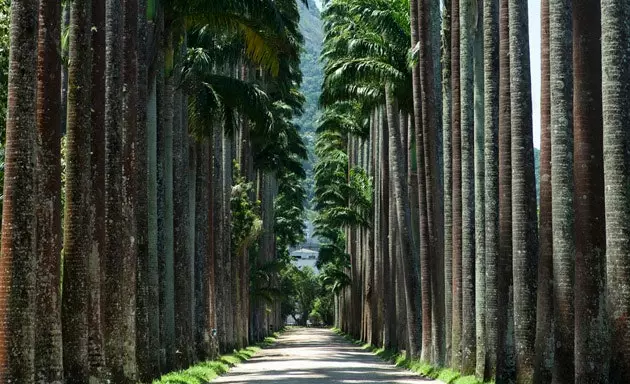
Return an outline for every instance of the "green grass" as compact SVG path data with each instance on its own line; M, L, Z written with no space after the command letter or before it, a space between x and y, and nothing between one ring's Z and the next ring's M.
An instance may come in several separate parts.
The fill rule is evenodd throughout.
M424 377L441 381L447 384L494 384L490 382L485 383L477 379L474 375L470 376L462 376L461 373L449 368L440 367L436 367L425 362L417 360L411 360L407 358L404 352L402 353L395 351L378 348L372 345L363 343L354 339L337 328L332 328L333 331L347 340L355 344L362 345L362 348L370 351L383 360L393 363L398 367L406 369L417 373Z
M218 360L201 362L185 370L169 373L154 381L153 384L207 384L221 375L227 373L229 369L251 358L263 348L271 346L275 343L281 333L274 333L272 337L267 337L261 342L254 345L226 355L221 356Z

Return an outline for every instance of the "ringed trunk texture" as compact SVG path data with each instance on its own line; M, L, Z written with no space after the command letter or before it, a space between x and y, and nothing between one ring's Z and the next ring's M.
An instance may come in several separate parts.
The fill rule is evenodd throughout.
M452 163L452 290L453 294L452 305L452 347L451 368L460 369L462 365L462 328L463 324L462 303L462 179L461 144L461 91L460 86L461 82L460 75L460 9L459 0L452 0L451 55L452 96L452 119L451 123Z
M91 99L91 65L92 59L90 30L91 26L91 0L74 1L71 6L71 20L68 79L68 109L66 151L66 181L64 223L64 279L62 301L63 360L65 380L69 383L82 383L87 381L89 376L88 355L88 347L89 273L89 255L92 250L91 241L90 214L92 210L90 198L91 182L90 153L92 144L90 119L91 115L90 105L85 101Z
M604 163L606 216L607 252L607 291L609 323L611 327L611 351L610 382L630 382L630 209L630 193L627 188L630 183L630 171L628 157L630 123L628 109L630 72L627 63L630 53L628 46L630 31L630 8L625 1L606 0L602 2L603 117Z
M574 102L573 106L574 118L574 168L575 246L575 291L579 294L575 296L575 384L603 382L608 381L608 346L609 340L606 310L605 284L606 280L606 247L603 150L601 39L601 17L600 2L591 0L574 0L573 5L573 58Z
M36 125L36 106L38 1L11 1L11 18L7 116L5 155L5 178L2 225L2 243L0 253L0 299L4 303L0 308L0 382L34 382L34 346L35 328L32 320L35 314L36 263L35 236L34 166Z
M551 175L553 244L553 269L554 351L554 368L552 374L553 382L559 384L569 384L574 382L574 295L575 273L575 256L573 158L573 91L571 21L572 8L570 0L549 0L550 26L550 55Z
M540 210L539 214L540 222L540 256L538 272L538 283L535 348L536 352L534 382L550 383L552 378L554 340L553 335L553 249L552 208L551 162L550 85L550 78L549 9L549 0L543 0L541 4L541 34L542 38L541 87L541 141L540 164Z
M514 297L514 335L516 355L516 383L530 383L533 378L535 355L536 310L538 257L539 256L536 190L534 172L534 155L533 146L531 90L527 3L518 0L509 0L509 17L511 108L512 196L512 230Z
M498 341L498 319L499 309L498 305L499 263L500 244L499 239L499 155L498 151L499 113L499 36L498 29L499 25L498 16L499 4L498 0L484 0L483 20L484 28L484 99L485 191L485 253L486 285L485 290L486 364L484 378L489 379L496 377L498 353L497 345Z
M61 323L61 303L60 280L62 239L61 224L61 162L60 145L61 141L60 128L61 118L60 113L61 81L60 35L61 5L57 0L40 1L39 16L37 75L37 145L35 171L37 200L36 204L37 262L37 285L35 325L35 360L36 380L44 382L60 382L63 377Z
M92 24L95 28L92 32L92 87L91 98L92 104L91 121L92 125L91 148L91 179L92 183L91 192L91 222L90 227L92 239L92 247L89 258L90 289L89 332L89 353L90 379L102 379L105 374L105 362L103 338L101 297L103 274L103 267L105 240L105 69L105 55L106 51L105 28L105 2L98 0L92 0Z

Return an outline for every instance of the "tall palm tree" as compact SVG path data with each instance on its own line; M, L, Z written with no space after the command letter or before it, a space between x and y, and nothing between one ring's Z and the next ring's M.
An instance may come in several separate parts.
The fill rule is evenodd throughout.
M37 380L52 382L61 380L63 376L61 327L61 303L60 280L62 238L61 227L61 198L60 109L60 76L61 72L60 37L61 5L56 1L42 1L39 8L37 99L37 142L38 146L35 171L37 200L36 212L37 222L38 286L37 295L35 341L35 366Z
M509 27L508 0L499 0L499 145L498 149L499 165L499 252L498 273L503 277L499 279L497 302L499 310L497 318L497 331L498 335L497 350L497 356L504 356L497 363L497 380L508 380L512 375L514 367L513 322L512 313L513 309L512 246L512 186L511 177L512 173L511 158L511 108L510 85Z
M126 375L131 378L137 378L136 347L136 306L137 250L139 237L137 230L138 177L145 175L138 172L137 120L138 82L138 0L124 0L123 5L124 18L123 23L123 47L124 57L122 61L122 89L123 93L122 108L123 123L122 128L122 198L120 202L122 206L123 231L121 239L125 248L122 252L122 278L120 282L121 288L121 302L123 306L122 317L122 344Z
M89 261L87 257L91 250L91 235L89 217L91 209L90 193L91 179L90 157L91 141L90 105L84 100L90 100L91 90L91 0L73 2L71 6L70 27L68 110L66 148L66 180L64 226L64 279L62 300L63 356L64 372L66 381L78 383L88 381L88 320L89 298L87 289L89 281L88 271Z
M123 183L124 132L123 93L123 76L119 75L124 71L123 56L123 40L124 22L120 17L124 11L122 0L107 0L106 5L106 67L105 78L106 82L105 101L105 139L106 143L105 156L105 201L106 205L105 218L106 223L103 298L104 348L107 366L113 381L122 382L133 380L135 373L135 358L127 355L127 343L135 343L135 332L132 340L128 340L129 332L126 315L126 310L131 303L127 304L128 272L124 265L126 261L125 253L128 249L121 251L121 241L124 247L130 246L124 209L127 183ZM135 268L135 262L131 265Z
M36 257L34 232L36 224L34 218L34 171L32 161L34 155L36 124L35 83L36 85L38 1L11 1L11 24L6 138L2 235L2 244L0 252L0 268L1 274L0 297L5 304L0 310L0 378L4 381L27 382L34 380L34 328L32 320L35 313L34 300Z
M475 239L474 162L474 58L473 48L476 10L473 6L472 1L466 0L460 0L460 47L461 109L461 174L462 186L461 190L462 202L462 313L475 319ZM463 320L462 337L462 370L464 374L472 374L475 370L476 349L475 322L467 318Z
M474 185L475 209L475 284L476 346L476 377L484 378L486 357L485 300L485 278L486 274L485 261L485 155L485 130L484 87L485 83L484 72L484 55L483 8L483 2L478 2L474 11L477 15L476 22L473 26L475 31L473 47L474 61L474 167L475 181Z
M601 28L592 28L592 25L601 26L601 15L600 2L579 0L573 2L573 28L574 140L575 252L575 360L575 373L576 383L597 382L605 382L608 377L606 358L608 351L607 330L604 299L606 275L606 249L602 120L602 81Z
M451 7L451 55L452 113L451 117L452 173L452 290L453 294L452 305L452 349L451 366L455 368L462 367L462 330L463 324L462 301L462 185L461 162L461 119L460 38L460 5L459 0L452 0Z
M485 256L486 279L485 300L486 324L486 378L496 377L498 332L498 311L499 253L500 249L499 238L499 163L498 159L499 103L499 25L498 16L499 0L485 0L483 13L484 35L484 91L485 99L484 103L485 157Z
M629 173L627 152L629 143L627 133L629 129L628 110L622 106L627 105L628 95L627 80L629 75L627 66L623 64L629 53L628 46L630 31L628 27L629 7L618 1L602 1L602 49L604 148L604 162L607 248L607 293L609 316L609 322L611 326L611 350L610 382L622 382L630 380L630 324L626 314L630 313L630 291L621 289L624 282L630 281L630 270L629 266L630 244L628 221L630 210L630 203L627 189Z
M574 311L575 253L573 173L573 89L571 28L572 6L569 0L552 0L549 2L550 64L551 165L552 217L553 237L553 285L554 337L555 341L553 379L557 383L574 383Z
M105 359L104 354L101 301L102 283L104 276L102 268L104 259L105 235L105 94L105 53L106 49L105 38L105 3L98 0L92 0L92 53L92 62L91 123L92 127L91 144L91 201L92 207L90 227L93 246L90 253L89 262L89 290L90 294L89 325L89 353L90 377L100 378L104 376Z
M452 247L452 164L451 153L452 149L451 136L451 108L452 104L451 89L451 2L447 0L444 5L442 20L442 108L443 143L442 148L444 184L443 192L444 202L443 217L444 227L444 269L445 291L445 321L444 325L445 331L445 365L449 367L452 354L452 337L451 333L452 327L452 301L453 297L452 282L452 258L453 254Z
M537 313L535 349L536 354L534 382L551 382L551 372L553 364L553 351L554 347L553 338L553 244L552 214L551 155L551 129L550 122L551 114L550 95L549 14L549 0L544 0L541 4L542 57L541 68L541 128L540 179L540 206L539 213L540 225L539 229L540 237L540 256L538 274Z
M534 173L533 130L531 112L531 83L529 63L528 18L527 3L511 0L509 6L510 61L512 146L512 213L513 217L512 228L514 299L514 330L516 353L516 379L519 383L531 382L533 374L535 355L536 305L538 252L538 229L536 191Z

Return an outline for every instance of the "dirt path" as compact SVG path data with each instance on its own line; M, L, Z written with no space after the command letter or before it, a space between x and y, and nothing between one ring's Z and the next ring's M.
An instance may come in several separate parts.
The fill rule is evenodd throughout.
M384 362L370 353L350 343L327 329L305 328L291 329L281 336L278 343L273 347L262 351L250 360L232 369L228 374L217 379L213 383L273 384L271 383L300 384L347 383L389 383L396 384L439 383L438 381L428 380Z

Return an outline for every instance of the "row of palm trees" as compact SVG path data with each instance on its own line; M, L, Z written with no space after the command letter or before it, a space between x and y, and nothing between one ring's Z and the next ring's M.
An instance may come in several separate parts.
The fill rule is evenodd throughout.
M299 59L302 37L298 29L299 11L295 0L208 1L106 0L12 0L1 253L0 266L0 381L12 383L149 382L157 376L261 339L281 326L279 299L268 293L277 291L278 279L270 265L303 235L303 189L293 187L305 177L302 165L307 153L292 118L302 112Z
M316 190L321 222L320 232L338 259L336 325L358 338L388 349L406 350L409 357L502 383L620 383L630 381L630 276L629 111L630 6L626 0L542 0L542 109L540 201L537 205L532 123L532 109L527 2L519 0L446 0L331 0L324 11L326 37L322 56L326 64L321 104L325 109L319 130L319 162L316 175L318 185L329 185L336 176L338 188ZM373 210L369 214L351 199L347 189L356 166L369 175ZM345 231L329 231L332 223Z

